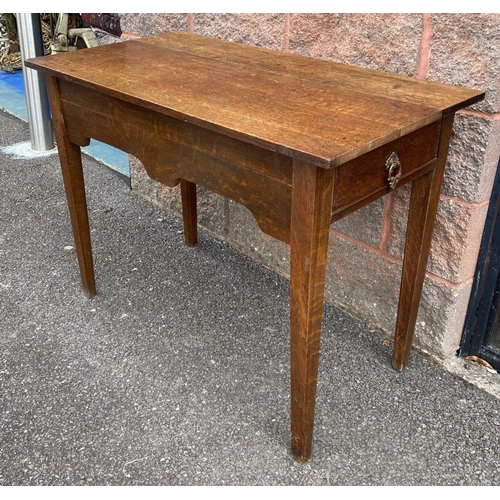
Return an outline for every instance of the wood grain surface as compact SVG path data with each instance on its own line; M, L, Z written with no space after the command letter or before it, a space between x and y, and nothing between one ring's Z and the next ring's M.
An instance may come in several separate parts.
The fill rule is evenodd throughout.
M96 294L80 148L94 138L126 151L140 159L150 177L167 186L181 185L185 244L197 244L197 184L248 207L262 231L290 245L291 418L291 447L294 458L302 463L311 456L329 230L331 222L412 181L412 189L392 366L401 371L408 364L455 111L484 98L483 92L262 49L184 33L171 33L138 40L28 60L26 66L45 72L68 203L84 291L89 297ZM388 182L387 159L397 155L398 183Z
M451 109L473 103L483 98L482 92L369 70L217 40L186 33L169 33L143 39L93 48L91 60L83 50L25 61L26 66L48 72L63 79L77 82L121 99L247 142L326 168L336 166L436 120Z

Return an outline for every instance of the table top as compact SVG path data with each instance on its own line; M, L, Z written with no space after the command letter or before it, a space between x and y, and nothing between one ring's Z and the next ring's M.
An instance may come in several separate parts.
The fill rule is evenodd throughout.
M485 94L481 91L433 82L220 40L182 32L177 32L27 60L25 66L75 82L129 102L325 168L334 167L359 156L438 119L442 116L482 100Z

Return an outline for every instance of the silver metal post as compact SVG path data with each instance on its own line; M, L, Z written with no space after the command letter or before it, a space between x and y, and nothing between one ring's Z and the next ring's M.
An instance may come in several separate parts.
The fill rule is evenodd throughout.
M33 151L47 151L54 148L53 131L49 106L44 78L42 74L34 70L24 67L24 63L25 59L44 55L40 15L31 13L18 13L16 16L19 35L21 54L23 65L23 76L24 80L31 142L31 147Z

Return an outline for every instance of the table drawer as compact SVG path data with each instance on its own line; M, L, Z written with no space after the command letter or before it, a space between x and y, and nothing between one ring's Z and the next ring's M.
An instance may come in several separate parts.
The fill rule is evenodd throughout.
M383 195L408 181L411 176L420 169L428 167L428 163L437 156L438 145L440 130L440 121L436 121L423 128L399 138L374 150L337 167L336 172L332 213L335 220Z

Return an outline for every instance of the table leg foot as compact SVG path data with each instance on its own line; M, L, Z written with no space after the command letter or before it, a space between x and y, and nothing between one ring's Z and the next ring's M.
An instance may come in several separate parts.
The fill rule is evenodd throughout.
M425 274L427 260L432 234L434 219L429 209L431 185L434 172L432 171L413 181L412 186L405 251L402 275L399 306L392 363L394 368L399 371L403 371L406 367L409 360L416 320Z
M186 245L191 246L196 245L198 241L197 228L197 207L196 184L185 180L180 181L183 218L184 230L184 241Z
M64 141L62 143L58 141L59 154L61 162L61 166L74 238L76 251L80 270L83 292L89 299L96 295L95 280L92 254L89 223L85 191L80 146Z
M79 266L84 294L89 298L93 297L96 293L89 224L84 181L80 146L69 141L66 135L66 129L59 96L58 80L53 77L46 77L47 89L51 107L54 131L57 145L64 184Z
M291 455L294 459L301 464L306 462L310 458L312 450L312 443L308 444L304 443L298 443L300 442L294 443L292 439ZM306 449L308 450L303 454Z
M404 257L393 353L392 358L392 366L399 371L403 371L408 364L423 285L436 215L440 196L441 187L453 122L453 115L448 115L443 118L437 161L435 169L412 181L412 186Z
M291 262L290 273L291 357L291 449L293 457L299 462L304 462L311 456L321 329L326 269L333 186L333 172L294 160L292 192L291 237L290 242Z

